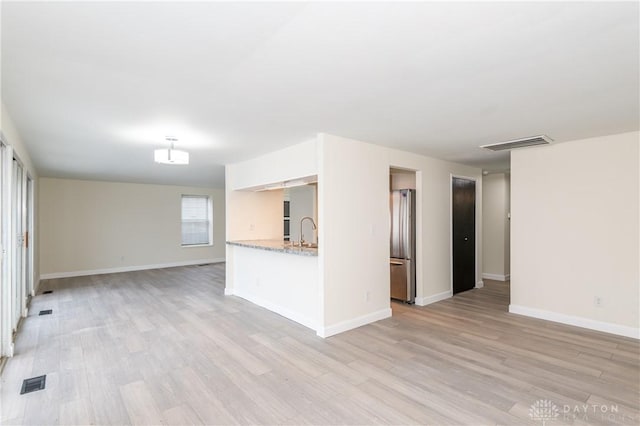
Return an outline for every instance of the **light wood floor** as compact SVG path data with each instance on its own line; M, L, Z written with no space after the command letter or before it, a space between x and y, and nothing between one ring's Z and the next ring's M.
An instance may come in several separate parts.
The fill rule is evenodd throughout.
M224 265L220 264L43 281L40 291L52 289L54 294L36 296L18 337L15 357L8 361L1 380L0 424L329 424L544 424L530 416L530 407L538 401L546 401L559 411L545 411L548 426L559 424L640 424L639 341L508 314L508 284L488 281L487 286L423 308L393 304L394 317L323 340L312 331L236 297L223 297ZM22 379L47 374L47 389L19 396ZM51 316L37 316L40 309L54 309Z

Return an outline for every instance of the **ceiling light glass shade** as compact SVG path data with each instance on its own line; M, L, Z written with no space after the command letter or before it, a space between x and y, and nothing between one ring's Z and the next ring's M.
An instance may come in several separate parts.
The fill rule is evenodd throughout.
M158 163L166 164L185 165L189 164L189 152L173 149L156 149L154 152L154 161Z

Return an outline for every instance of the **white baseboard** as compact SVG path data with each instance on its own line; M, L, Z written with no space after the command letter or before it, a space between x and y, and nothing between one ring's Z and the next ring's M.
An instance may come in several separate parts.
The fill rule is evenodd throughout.
M393 316L392 315L391 307L377 311L358 317L344 321L338 323L327 327L319 327L317 331L317 335L323 338L329 337L365 325Z
M226 258L216 258L212 259L205 259L184 261L164 263L160 264L142 265L129 266L100 269L64 272L60 272L41 274L40 280L62 278L107 274L155 269L184 266L224 262Z
M299 313L266 300L258 298L247 293L237 290L231 293L259 306L263 307L284 317L298 323L315 331L317 322L308 317ZM227 290L225 287L225 294L227 294Z
M484 282L481 280L476 283L475 288L483 288L484 286Z
M640 339L640 329L622 325L594 320L582 317L569 315L511 304L508 312L531 317L565 324L584 328L608 333L632 338L636 339Z
M482 276L483 279L487 279L501 281L506 281L510 280L510 274L503 275L487 273L483 273Z
M229 288L225 287L224 292L224 294L225 296L234 295L234 292L232 288Z
M452 290L447 290L449 291L442 292L431 296L419 298L414 299L417 306L424 306L444 300L452 297Z

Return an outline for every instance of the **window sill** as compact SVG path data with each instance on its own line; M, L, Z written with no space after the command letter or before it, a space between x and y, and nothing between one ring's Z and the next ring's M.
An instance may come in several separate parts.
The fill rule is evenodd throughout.
M181 245L182 248L186 248L201 247L209 247L213 246L213 243L207 243L209 244L205 244Z

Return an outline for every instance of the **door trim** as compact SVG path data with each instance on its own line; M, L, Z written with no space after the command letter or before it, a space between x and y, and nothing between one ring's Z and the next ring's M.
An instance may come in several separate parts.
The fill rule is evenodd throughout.
M28 242L27 240L26 256L28 260L26 273L28 280L27 294L34 298L39 284L35 282L35 266L34 268L35 255L35 181L27 169L26 171L25 204L25 208L27 232Z
M474 257L474 262L475 266L474 277L475 288L481 288L485 285L479 278L478 271L479 267L478 262L478 250L479 240L478 236L479 229L478 222L478 179L479 178L450 173L449 184L449 217L450 221L449 236L449 250L450 272L450 291L453 296L453 179L457 178L469 180L475 182L475 201L474 234L475 238Z
M423 170L417 169L415 167L398 165L399 162L389 163L387 172L390 174L392 169L404 170L415 173L415 236L415 279L416 283L415 296L415 300L423 300L425 292L424 288L426 284L424 279L423 244L424 246L423 237ZM386 247L389 248L388 242Z
M12 314L11 283L10 271L9 266L11 261L11 253L8 236L10 228L10 214L4 214L10 211L10 205L9 201L10 197L9 172L10 164L9 157L13 158L12 148L6 143L4 135L0 129L0 160L2 163L0 166L0 172L2 175L0 179L0 208L3 214L0 217L0 331L0 358L5 357L9 357L13 355L12 342L12 323L11 318Z

